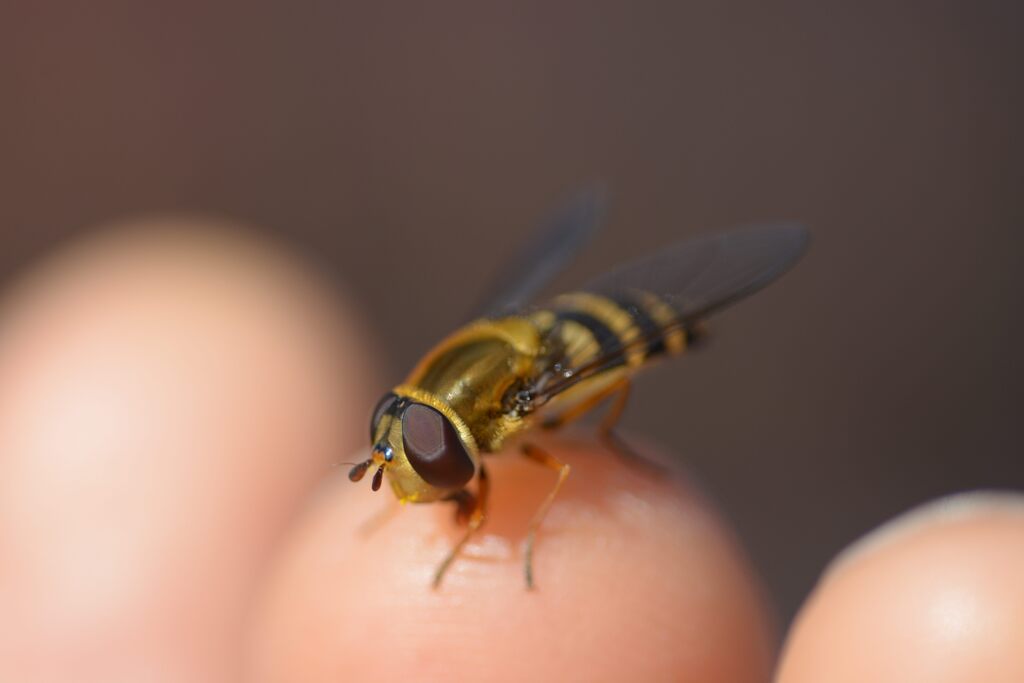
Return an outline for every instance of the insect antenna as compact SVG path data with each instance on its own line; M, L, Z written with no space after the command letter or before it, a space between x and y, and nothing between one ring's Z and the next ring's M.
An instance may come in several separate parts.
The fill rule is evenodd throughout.
M376 471L373 478L371 487L373 491L377 491L381 487L384 469L383 463Z
M361 480L372 463L372 459L368 459L360 463L339 463L346 465L354 465L349 472L348 477L352 482L357 482Z

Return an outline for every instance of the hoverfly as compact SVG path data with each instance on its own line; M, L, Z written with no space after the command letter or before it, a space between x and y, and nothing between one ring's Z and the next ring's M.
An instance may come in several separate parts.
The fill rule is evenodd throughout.
M510 439L534 428L556 429L593 410L607 399L615 401L600 423L599 434L612 449L629 454L613 431L627 401L632 373L656 359L681 353L701 334L705 317L768 284L796 262L808 242L805 228L792 224L758 225L668 246L654 255L620 267L574 291L555 297L548 304L531 308L526 304L594 233L601 210L600 195L586 192L569 205L520 257L510 272L521 276L491 297L489 313L455 331L426 355L403 382L382 398L373 412L370 429L372 456L352 468L348 478L356 483L372 468L372 490L380 489L385 474L395 495L403 502L454 501L459 518L468 521L468 528L434 573L435 588L472 534L485 522L490 484L483 456L497 452ZM538 529L571 468L528 440L519 442L522 455L556 472L557 479L529 525L525 548L524 569L527 588L533 588L532 554ZM467 487L476 480L475 493Z

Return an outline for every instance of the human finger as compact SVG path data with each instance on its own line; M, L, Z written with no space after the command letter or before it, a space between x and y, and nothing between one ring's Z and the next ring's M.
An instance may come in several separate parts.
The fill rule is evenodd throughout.
M825 575L801 611L787 640L777 679L781 683L888 681L973 682L1024 681L1024 495L1004 493L971 493L942 499L891 521L842 553Z
M452 505L398 505L387 489L372 494L368 481L354 487L342 475L325 487L292 538L271 581L257 623L253 647L254 680L261 681L479 680L484 681L563 680L609 681L638 680L763 681L769 678L774 649L771 622L756 578L726 523L683 475L669 475L618 457L590 439L545 439L540 446L573 468L542 526L535 552L535 590L525 589L522 546L531 517L555 481L555 473L509 451L489 463L492 494L486 523L451 567L439 590L431 590L433 572L463 531L454 521Z
M27 272L5 295L0 311L0 602L0 681L226 681L237 672L239 635L255 577L300 499L363 430L365 387L373 385L364 336L350 308L292 255L240 228L202 219L168 218L121 225L67 246Z

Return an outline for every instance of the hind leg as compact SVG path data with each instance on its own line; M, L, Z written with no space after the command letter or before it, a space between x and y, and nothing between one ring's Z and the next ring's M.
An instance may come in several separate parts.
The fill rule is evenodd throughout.
M593 395L570 407L566 411L543 422L541 427L547 430L557 429L576 420L595 409L605 400L612 398L613 402L601 420L598 427L598 436L605 447L632 464L639 464L644 467L659 472L664 471L663 467L640 455L623 439L619 436L615 430L627 404L630 392L631 384L629 377L622 377Z

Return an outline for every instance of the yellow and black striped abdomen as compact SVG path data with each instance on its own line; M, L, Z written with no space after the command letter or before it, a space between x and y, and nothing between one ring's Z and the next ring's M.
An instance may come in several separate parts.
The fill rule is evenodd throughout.
M656 295L641 290L608 297L588 292L575 292L559 296L553 301L550 309L544 312L547 322L561 339L568 367L580 367L601 359L607 359L609 369L622 366L634 369L658 356L682 353L688 345L692 332L683 325L671 305Z

